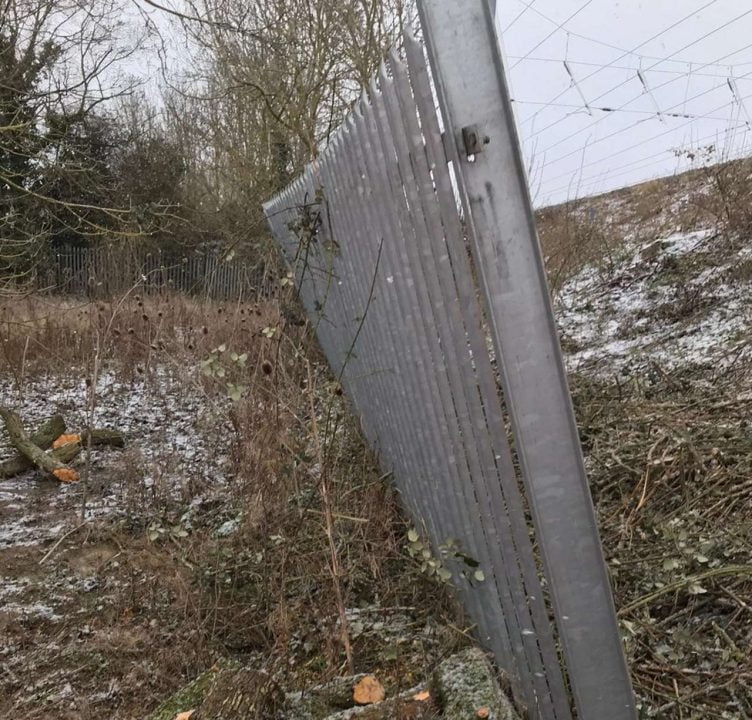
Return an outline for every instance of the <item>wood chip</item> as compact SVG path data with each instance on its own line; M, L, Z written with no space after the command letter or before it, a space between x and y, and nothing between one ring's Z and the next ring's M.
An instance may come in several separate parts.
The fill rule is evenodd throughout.
M74 483L79 481L79 474L75 470L68 468L58 468L53 471L53 475L61 482L66 483Z
M416 693L413 697L413 699L419 702L427 702L430 698L430 692L426 690L427 691L423 691Z
M73 443L81 443L81 434L64 434L55 439L52 445L52 449L56 449L68 444Z
M190 720L190 719L194 714L196 709L192 709L194 710L191 710L179 713L178 714L175 718L175 720Z
M360 705L368 705L381 702L385 697L385 691L383 686L375 676L371 675L365 677L354 686L353 693L353 698L356 703Z

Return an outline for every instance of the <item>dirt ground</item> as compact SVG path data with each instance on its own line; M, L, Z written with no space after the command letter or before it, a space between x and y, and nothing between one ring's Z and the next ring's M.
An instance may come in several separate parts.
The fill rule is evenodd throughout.
M356 672L377 672L390 690L411 688L441 657L467 643L461 619L446 592L422 576L405 549L406 524L392 490L350 420L341 394L316 355L294 350L302 340L290 330L283 355L263 329L282 326L276 308L198 306L181 300L132 299L127 306L84 306L68 316L68 329L44 321L53 310L45 299L12 309L24 324L6 326L5 352L12 370L0 376L0 402L16 407L30 429L61 412L71 432L89 426L119 428L126 436L125 449L102 448L76 460L83 482L65 486L32 472L0 483L0 716L28 720L51 717L74 720L106 716L119 720L142 719L167 696L224 657L273 669L291 691L338 675L347 668L330 565L330 553L319 491L322 460L329 470L343 579L341 588ZM323 427L329 415L334 419L327 458L317 457L312 440L311 408ZM96 370L90 351L107 325L114 327ZM0 459L14 453L5 434L0 432ZM21 336L11 335L13 326L26 328ZM45 350L55 347L54 362Z
M339 389L309 341L287 323L279 305L202 306L180 299L130 299L100 304L65 302L65 323L54 303L42 297L2 308L0 401L18 407L30 428L60 411L74 431L91 423L125 431L126 449L103 449L77 461L88 482L66 487L31 475L0 483L0 717L141 719L175 690L225 656L270 668L296 690L348 671L342 618L349 628L355 671L378 672L389 689L408 689L448 653L468 642L465 623L445 589L424 577L407 551L407 524L390 485L362 441ZM578 232L556 254L556 308L591 486L641 717L689 720L752 718L752 582L750 518L752 511L752 258L746 225L674 223L673 210L686 208L685 196L666 204L667 214L628 223L619 218L635 208L627 196L606 196L597 206L610 233L606 252L595 235L593 253L574 259ZM339 572L333 572L326 517L331 512ZM594 220L574 208L576 228ZM0 433L0 458L11 451ZM335 504L322 502L322 481Z
M3 482L0 491L0 628L2 668L0 675L0 712L5 717L88 718L119 707L116 717L137 717L172 687L164 678L183 677L199 671L206 660L205 636L196 613L201 602L179 544L188 515L178 531L170 526L180 520L174 514L185 507L197 513L228 483L229 443L227 417L197 390L191 392L174 377L164 375L128 382L107 373L101 380L96 426L121 428L128 440L125 450L105 449L93 452L86 491L82 485L64 486L33 473ZM85 426L85 378L67 376L35 378L25 385L21 414L33 426L52 410L63 413L71 430Z

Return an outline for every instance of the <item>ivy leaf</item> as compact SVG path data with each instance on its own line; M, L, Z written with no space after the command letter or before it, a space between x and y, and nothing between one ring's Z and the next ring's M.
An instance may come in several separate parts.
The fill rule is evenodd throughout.
M442 582L448 582L452 577L452 573L446 568L443 567L438 570L438 576Z
M242 395L242 388L236 385L228 384L227 388L228 396L233 402L237 402L241 399Z
M412 529L408 532L407 538L408 537L409 542L414 543L418 541L419 537L419 536L416 530Z

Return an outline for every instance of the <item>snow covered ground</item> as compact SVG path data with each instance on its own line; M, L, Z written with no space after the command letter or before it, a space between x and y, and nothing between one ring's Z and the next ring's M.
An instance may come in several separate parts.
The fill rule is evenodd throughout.
M752 351L752 243L731 244L709 230L684 234L675 234L645 243L628 245L620 260L609 268L587 267L566 283L556 299L557 316L569 369L608 374L642 371L657 366L664 370L693 365L727 366Z
M227 482L231 435L226 408L217 405L222 400L204 393L199 382L188 383L171 371L164 370L129 381L111 371L102 373L97 384L96 403L93 414L93 427L119 429L126 436L126 449L106 448L92 452L92 471L86 499L86 519L127 511L135 503L156 504L157 499L171 496L189 501L204 488L217 488ZM79 520L84 485L62 485L53 481L41 480L31 471L25 475L0 483L0 548L36 545L58 537ZM35 428L56 412L65 418L69 432L77 432L87 426L87 392L85 372L72 369L61 375L46 375L27 379L20 399L9 377L0 378L0 403L16 407L28 428ZM3 428L0 432L0 458L14 454Z

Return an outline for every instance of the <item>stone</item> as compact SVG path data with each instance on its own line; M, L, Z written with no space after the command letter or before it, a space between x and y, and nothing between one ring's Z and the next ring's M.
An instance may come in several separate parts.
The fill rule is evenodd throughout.
M486 656L480 649L470 648L451 657L440 664L433 675L433 690L443 711L442 717L449 720L521 720L512 703L503 692L497 679L493 668Z
M147 720L174 720L179 713L196 709L196 720L244 720L270 718L284 718L288 720L426 720L437 718L448 720L521 720L511 701L507 698L486 655L479 649L471 648L454 655L440 664L433 674L430 686L423 685L371 705L356 706L352 689L367 676L359 675L337 678L326 684L311 688L307 691L284 694L269 673L226 661L216 665L174 695L149 716Z
M192 710L200 706L216 674L221 668L215 666L200 675L190 683L182 688L162 704L149 716L147 720L174 720L179 713Z

